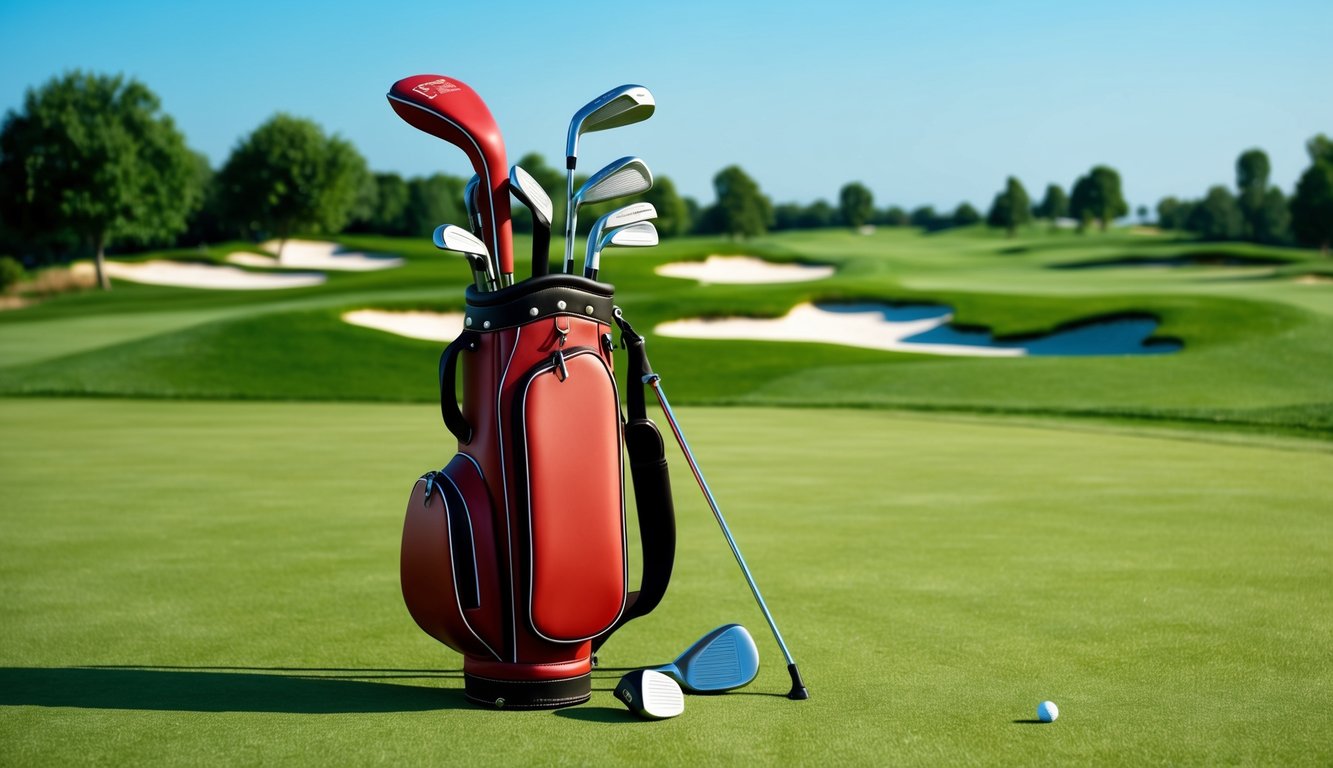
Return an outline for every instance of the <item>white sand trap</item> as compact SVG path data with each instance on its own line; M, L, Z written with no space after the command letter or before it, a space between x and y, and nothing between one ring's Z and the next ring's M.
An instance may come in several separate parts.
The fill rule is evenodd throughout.
M822 279L832 276L835 271L834 267L797 264L777 264L749 256L731 256L709 255L704 262L678 262L660 266L654 271L662 276L696 280L708 284L753 284L802 282Z
M401 267L405 260L394 256L347 250L335 243L318 241L288 240L282 250L280 259L258 254L242 252L232 253L226 257L226 261L244 266L289 269L317 269L335 271L371 271ZM276 240L271 240L259 245L262 249L277 253L280 243Z
M1298 284L1308 285L1333 284L1333 275L1329 275L1314 273L1310 273L1295 278L1294 282Z
M769 319L739 318L715 319L691 319L668 322L657 326L656 331L661 335L688 338L817 342L884 350L944 355L1008 357L1024 355L1023 349L991 348L965 345L909 343L904 340L947 324L952 318L952 313L937 314L899 321L886 320L884 310L867 308L862 311L832 311L802 302L781 318Z
M351 324L416 339L432 341L451 342L461 334L464 328L464 315L460 313L440 313L421 311L386 311L365 309L347 312L341 316L344 321Z
M987 331L952 327L953 311L942 305L889 306L877 304L817 306L804 302L779 319L740 318L679 320L662 324L655 329L658 334L683 338L815 342L919 354L994 357L1156 354L1179 351L1181 343L1170 339L1148 341L1159 322L1149 317L1123 317L1094 322L1026 340L998 341Z
M113 278L147 284L222 290L264 290L302 287L322 284L327 279L322 273L297 273L275 274L255 273L228 266L159 260L135 263L107 261L105 266L108 275Z

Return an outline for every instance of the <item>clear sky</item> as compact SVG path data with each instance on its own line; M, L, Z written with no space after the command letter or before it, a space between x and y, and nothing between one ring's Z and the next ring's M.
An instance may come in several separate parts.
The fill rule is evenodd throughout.
M1182 0L939 2L677 0L658 3L586 2L253 2L0 0L0 110L19 108L25 90L73 68L134 76L154 90L193 146L219 166L238 140L279 110L310 119L355 143L375 171L471 174L463 152L406 125L388 107L383 93L398 78L427 72L468 82L488 103L506 139L511 162L534 150L560 168L566 126L574 110L612 85L639 82L654 91L659 110L647 123L589 136L580 143L580 169L589 172L620 155L636 154L704 204L713 200L711 178L727 164L739 163L776 202L834 199L842 183L859 179L873 190L877 206L931 204L949 211L963 199L984 210L1009 174L1018 176L1035 199L1050 181L1068 187L1095 163L1119 169L1130 205L1153 204L1164 195L1201 196L1209 184L1233 184L1235 157L1250 146L1269 152L1274 182L1289 192L1306 164L1304 142L1315 133L1333 134L1333 3L1328 0Z

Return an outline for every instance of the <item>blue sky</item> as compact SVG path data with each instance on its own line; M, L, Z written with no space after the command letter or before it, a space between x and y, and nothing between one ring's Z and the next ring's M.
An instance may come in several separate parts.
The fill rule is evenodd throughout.
M983 210L1011 173L1036 197L1049 181L1066 186L1097 162L1120 169L1131 205L1153 204L1165 194L1200 196L1210 184L1233 184L1235 157L1248 147L1262 147L1272 159L1274 182L1289 192L1306 163L1303 142L1316 133L1333 134L1333 3L1296 1L1074 2L719 2L626 3L280 2L187 3L134 0L113 3L0 0L0 110L18 108L25 90L73 68L134 76L154 90L193 146L219 165L240 138L279 110L309 118L356 144L373 169L416 175L437 172L471 174L462 152L405 125L389 109L383 95L394 80L428 72L452 76L469 84L488 102L505 136L511 162L534 150L558 168L568 119L577 107L613 85L635 81L654 91L659 111L647 123L589 136L580 145L580 168L589 171L620 155L637 153L689 195L711 202L711 177L726 164L739 163L775 201L834 199L842 183L859 179L874 191L877 205L953 207L965 199Z

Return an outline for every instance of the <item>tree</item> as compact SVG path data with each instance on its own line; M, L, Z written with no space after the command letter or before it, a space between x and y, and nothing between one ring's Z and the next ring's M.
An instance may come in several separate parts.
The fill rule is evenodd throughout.
M1096 166L1085 176L1079 178L1076 182L1070 197L1070 214L1081 221L1080 230L1084 229L1089 221L1096 219L1102 232L1106 230L1109 223L1115 219L1128 213L1129 208L1122 195L1120 175L1113 169L1106 166Z
M909 217L909 221L912 226L918 227L929 231L940 228L938 225L940 218L932 207L927 205L918 207L912 211Z
M350 219L368 173L364 160L351 144L337 137L326 137L315 122L279 113L238 143L218 175L217 180L224 210L232 221L249 230L262 230L276 236L282 244L294 233L301 230L339 232Z
M867 187L859 182L851 182L842 187L839 194L839 212L844 224L854 229L858 229L870 222L874 212L873 195Z
M1037 217L1052 220L1069 216L1069 200L1063 189L1057 184L1052 183L1047 186L1042 200L1033 210L1033 214Z
M772 206L767 197L763 195L757 183L738 166L732 165L719 172L714 178L713 182L717 198L716 208L717 224L720 232L736 237L745 238L764 234L773 218Z
M1210 188L1204 199L1194 206L1186 223L1188 229L1209 240L1225 240L1238 238L1244 227L1243 216L1235 198L1225 186L1217 185Z
M467 181L461 178L442 174L434 174L428 177L415 177L407 182L408 200L403 215L404 235L425 237L430 235L439 224L452 223L467 227L467 218L463 194Z
M902 208L895 205L886 209L878 215L876 223L888 226L897 227L908 226L910 223L910 218L907 212Z
M654 205L657 211L657 218L654 222L661 236L668 237L688 234L691 230L692 222L686 203L677 192L673 182L667 176L659 176L655 178L653 187L642 195L641 199Z
M161 113L157 95L136 80L74 71L26 93L21 112L8 111L0 131L0 215L9 227L27 238L83 241L94 250L98 283L104 290L111 287L104 268L106 246L118 240L154 241L168 239L183 231L203 192L197 161L170 117Z
M1237 158L1236 167L1237 202L1244 222L1245 235L1252 240L1259 241L1258 233L1265 227L1259 219L1264 210L1264 199L1266 194L1271 167L1268 157L1262 150L1256 148L1245 151Z
M970 226L979 223L981 219L980 213L972 206L966 202L961 202L952 215L952 224L957 227Z
M1030 200L1022 184L1013 176L1007 178L1005 189L996 195L987 217L988 226L1005 229L1008 237L1013 237L1018 226L1026 223L1031 220Z
M1290 204L1291 228L1293 235L1301 244L1319 248L1327 256L1333 239L1333 143L1321 134L1307 142L1307 150L1311 158L1311 164L1300 177Z

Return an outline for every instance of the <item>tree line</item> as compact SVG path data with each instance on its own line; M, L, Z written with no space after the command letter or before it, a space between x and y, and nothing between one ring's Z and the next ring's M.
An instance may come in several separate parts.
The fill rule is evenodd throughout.
M286 238L297 233L363 232L426 237L438 223L466 221L461 195L467 179L444 174L407 178L394 173L373 172L351 142L327 134L313 121L278 113L239 141L218 170L191 148L153 92L136 80L74 71L26 92L22 109L8 111L0 128L0 253L18 254L28 266L94 253L100 283L107 284L101 265L108 249L198 244L230 239ZM943 213L929 206L876 208L871 190L858 180L842 186L836 202L774 203L742 168L732 164L712 178L715 201L706 206L679 194L670 178L661 176L643 198L656 206L661 235L701 234L751 238L769 231L833 227L912 226L931 231L980 224L984 217L966 201ZM1164 199L1156 206L1160 226L1212 239L1244 239L1267 243L1294 243L1328 249L1333 236L1333 142L1319 134L1306 146L1312 161L1289 198L1270 184L1268 157L1259 149L1243 152L1236 164L1236 193L1214 186L1199 200ZM1018 179L1010 176L993 201L983 223L1012 233L1035 219L1073 219L1081 231L1095 223L1102 229L1129 212L1117 171L1100 164L1076 180L1068 193L1051 183L1035 205ZM519 163L549 190L561 190L565 174L534 153L521 157ZM515 231L531 231L531 218L523 206L514 206ZM591 205L584 226L617 203ZM556 220L563 220L564 195L555 194ZM13 276L12 259L0 272Z

